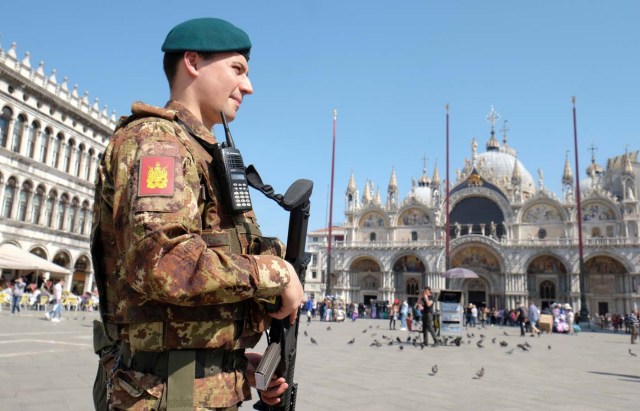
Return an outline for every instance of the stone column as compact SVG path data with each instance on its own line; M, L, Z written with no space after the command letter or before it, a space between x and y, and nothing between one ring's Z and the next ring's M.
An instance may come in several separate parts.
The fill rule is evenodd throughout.
M87 271L85 274L85 280L83 292L87 292L91 293L93 288L94 275L92 271Z

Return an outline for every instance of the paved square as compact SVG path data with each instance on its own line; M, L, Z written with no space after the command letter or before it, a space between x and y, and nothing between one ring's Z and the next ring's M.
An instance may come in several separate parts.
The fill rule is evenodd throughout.
M629 334L606 332L583 332L575 336L554 334L521 338L517 327L494 327L467 329L472 338L464 337L462 346L424 347L406 342L407 338L418 338L420 333L388 330L388 321L359 319L355 322L331 323L316 321L301 324L296 378L299 384L298 411L353 410L383 411L400 410L605 410L640 409L640 358L630 355L629 350L640 355L640 345L631 345ZM47 410L87 411L92 409L92 388L97 358L92 351L91 324L97 313L65 312L63 321L56 324L44 320L43 314L29 311L13 317L4 309L0 314L0 410L14 411ZM516 346L526 342L532 347L525 352ZM476 378L476 372L483 367L485 371L483 378ZM477 346L481 333L485 336L482 349ZM241 409L250 410L252 402L247 402ZM430 375L435 364L439 367L436 375ZM380 347L370 346L375 339L381 343ZM505 341L509 346L501 347L499 341ZM311 344L310 336L318 342Z

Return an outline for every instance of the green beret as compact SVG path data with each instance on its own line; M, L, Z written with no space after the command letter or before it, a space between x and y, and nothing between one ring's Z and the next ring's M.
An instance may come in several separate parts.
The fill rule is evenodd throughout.
M168 34L162 46L162 52L169 52L191 51L204 52L237 52L245 56L248 60L251 47L251 43L248 36L244 31L224 20L216 18L199 18L186 21L175 26Z

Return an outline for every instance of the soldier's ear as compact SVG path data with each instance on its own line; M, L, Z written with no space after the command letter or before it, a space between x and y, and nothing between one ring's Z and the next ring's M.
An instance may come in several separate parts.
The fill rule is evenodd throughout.
M192 76L196 76L198 72L198 68L199 56L197 52L190 51L186 51L183 55L182 64L184 66L187 73Z

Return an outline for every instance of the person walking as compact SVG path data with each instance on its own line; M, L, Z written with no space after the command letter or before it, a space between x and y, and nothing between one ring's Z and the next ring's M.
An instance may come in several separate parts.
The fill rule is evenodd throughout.
M528 316L528 311L525 307L523 303L519 302L516 304L518 305L517 312L516 322L517 322L520 328L520 336L525 336L525 329Z
M403 331L407 331L407 320L409 309L408 303L407 300L404 300L401 306L400 313L401 326L400 330Z
M170 90L169 101L163 108L135 102L130 116L120 120L99 163L91 246L102 323L94 324L94 348L100 359L94 393L95 409L151 409L214 410L236 411L242 402L252 397L250 387L255 385L255 371L262 354L245 352L255 346L270 323L270 317L294 322L305 295L294 267L284 259L284 245L280 240L263 236L248 197L243 162L237 151L227 152L212 134L213 125L235 120L245 97L254 92L248 75L252 44L246 32L219 18L198 18L179 23L168 33L161 48L164 53L163 66ZM289 387L283 377L274 377L260 393L261 401L272 406L281 403L279 396ZM280 308L269 314L262 302L280 296Z
M636 344L636 340L638 339L638 330L640 322L639 314L637 309L631 312L629 316L629 324L631 332L631 344Z
M431 335L434 342L433 347L440 345L440 340L437 336L434 327L434 303L431 288L428 286L424 288L420 303L423 308L423 314L422 312L423 321L423 325L422 329L423 335L423 342L425 346L429 344L428 336Z
M17 311L19 314L20 310L20 304L26 285L25 281L22 277L18 277L14 282L12 294L12 309L11 314L13 314Z
M533 333L538 333L540 332L538 328L537 327L538 322L540 318L540 312L538 308L533 301L532 301L529 306L528 311L528 317L530 326Z
M62 299L64 280L60 279L52 288L53 295L52 304L52 308L49 312L45 313L46 318L52 322L61 322Z

